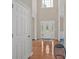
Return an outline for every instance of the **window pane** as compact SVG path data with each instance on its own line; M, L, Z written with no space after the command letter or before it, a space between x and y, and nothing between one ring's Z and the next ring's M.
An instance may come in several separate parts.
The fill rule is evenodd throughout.
M53 7L53 0L42 0L42 7Z
M53 6L53 0L51 0L51 4L50 4L52 8Z

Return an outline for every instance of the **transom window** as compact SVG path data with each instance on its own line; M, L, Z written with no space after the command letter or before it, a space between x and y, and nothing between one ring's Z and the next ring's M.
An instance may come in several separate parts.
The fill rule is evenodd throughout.
M53 0L42 0L42 8L48 8L53 7Z

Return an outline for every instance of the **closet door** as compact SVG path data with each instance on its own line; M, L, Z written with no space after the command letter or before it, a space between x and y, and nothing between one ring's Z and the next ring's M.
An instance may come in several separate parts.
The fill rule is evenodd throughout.
M27 7L25 8L21 5L15 2L13 2L12 15L12 37L13 35L12 42L12 52L13 50L12 54L12 58L15 59L28 59L29 55L30 55L32 47L32 41L31 36L32 38L31 33L31 23L32 25L31 20L32 22L31 16L31 12L30 8Z

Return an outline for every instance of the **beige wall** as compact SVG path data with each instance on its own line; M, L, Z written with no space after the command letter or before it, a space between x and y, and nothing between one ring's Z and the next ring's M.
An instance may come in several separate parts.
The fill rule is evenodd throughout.
M63 32L64 28L64 18L62 17L60 17L60 31Z
M58 0L54 0L54 7L52 8L42 8L41 5L41 0L38 0L37 3L38 3L37 8L37 14L38 26L37 25L38 29L38 38L40 38L40 24L39 26L40 23L39 22L43 20L54 20L55 22L55 37L58 37L58 29L57 31L58 27L58 22L57 24L58 20L57 22L58 18Z
M38 20L46 20L57 19L58 11L58 0L54 0L54 7L52 8L43 8L41 7L42 3L41 5L42 0L39 0L37 1L38 3L37 9L38 7L37 12L38 16Z

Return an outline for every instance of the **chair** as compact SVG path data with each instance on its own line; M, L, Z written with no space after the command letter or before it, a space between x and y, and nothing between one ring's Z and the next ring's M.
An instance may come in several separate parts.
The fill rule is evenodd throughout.
M66 51L63 45L61 44L56 44L54 47L54 55L56 59L65 59L66 53Z

